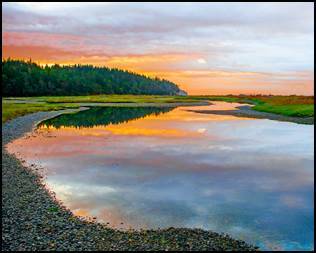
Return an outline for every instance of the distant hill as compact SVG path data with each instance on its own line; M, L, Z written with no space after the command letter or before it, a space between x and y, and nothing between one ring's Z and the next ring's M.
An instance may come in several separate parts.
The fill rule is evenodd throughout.
M42 67L30 61L28 62L8 59L2 61L2 88L3 96L43 96L66 95L85 95L108 94L170 95L185 95L185 92L179 89L177 85L170 81L158 78L150 78L146 76L127 71L112 68L102 67L97 67L90 65L81 65L65 66L55 65Z

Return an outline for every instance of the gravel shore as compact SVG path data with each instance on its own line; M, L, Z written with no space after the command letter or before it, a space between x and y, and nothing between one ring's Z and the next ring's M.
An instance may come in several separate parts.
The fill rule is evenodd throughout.
M226 235L200 229L172 228L158 230L120 231L109 228L104 225L76 217L60 203L56 200L53 193L48 191L41 177L29 168L23 166L15 156L8 154L4 146L11 141L22 136L26 133L31 131L38 122L44 119L56 116L61 113L75 111L74 109L54 112L39 112L16 118L2 125L2 251L21 250L103 250L184 250L233 251L252 251L258 249L239 240L235 240Z

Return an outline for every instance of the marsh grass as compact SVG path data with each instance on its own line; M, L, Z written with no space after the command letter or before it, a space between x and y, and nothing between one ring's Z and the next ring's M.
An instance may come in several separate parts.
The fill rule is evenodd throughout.
M80 106L75 103L179 103L183 102L187 103L192 102L192 103L202 101L220 101L245 103L254 105L253 109L259 111L273 113L287 116L300 117L310 117L314 116L314 96L236 96L232 95L224 96L169 96L143 95L92 95L90 96L55 96L4 98L2 101L2 122L30 113L41 111L46 111L59 110L69 108L77 108ZM15 101L22 101L19 103L15 103Z
M249 99L253 101L255 105L252 109L259 111L272 113L279 114L287 116L300 117L314 117L314 96L261 96L259 97L250 97Z
M92 95L88 96L58 96L36 97L28 97L25 99L33 101L38 101L50 103L107 103L166 103L189 102L195 102L200 101L199 99L183 97L181 96L165 96L143 95Z
M229 96L194 96L194 99L207 99L212 101L216 101L235 102L253 104L252 110L253 109L257 111L273 113L282 115L286 116L299 117L314 117L314 96L294 96L296 95L288 96L235 96Z
M19 116L22 116L27 114L36 112L41 111L51 111L64 109L69 108L78 108L79 106L75 104L65 104L67 103L56 105L57 104L37 103L9 103L5 101L2 101L2 123Z

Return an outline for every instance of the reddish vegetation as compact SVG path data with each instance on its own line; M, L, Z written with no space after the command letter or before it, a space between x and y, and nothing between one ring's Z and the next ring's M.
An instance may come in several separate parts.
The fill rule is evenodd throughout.
M257 99L268 103L272 105L280 105L299 104L314 104L314 96L298 96L294 95L290 96L278 96L260 95L247 95L246 98L251 99ZM238 98L242 98L243 96L241 95L239 96L232 96Z

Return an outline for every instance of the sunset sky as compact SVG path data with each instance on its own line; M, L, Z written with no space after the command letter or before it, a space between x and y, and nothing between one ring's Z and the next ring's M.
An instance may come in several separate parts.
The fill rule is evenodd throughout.
M79 63L122 68L152 76L158 76L173 81L190 94L237 94L244 93L312 95L314 90L314 3L293 3L288 3L2 3L2 58L30 59L41 64L72 64Z

